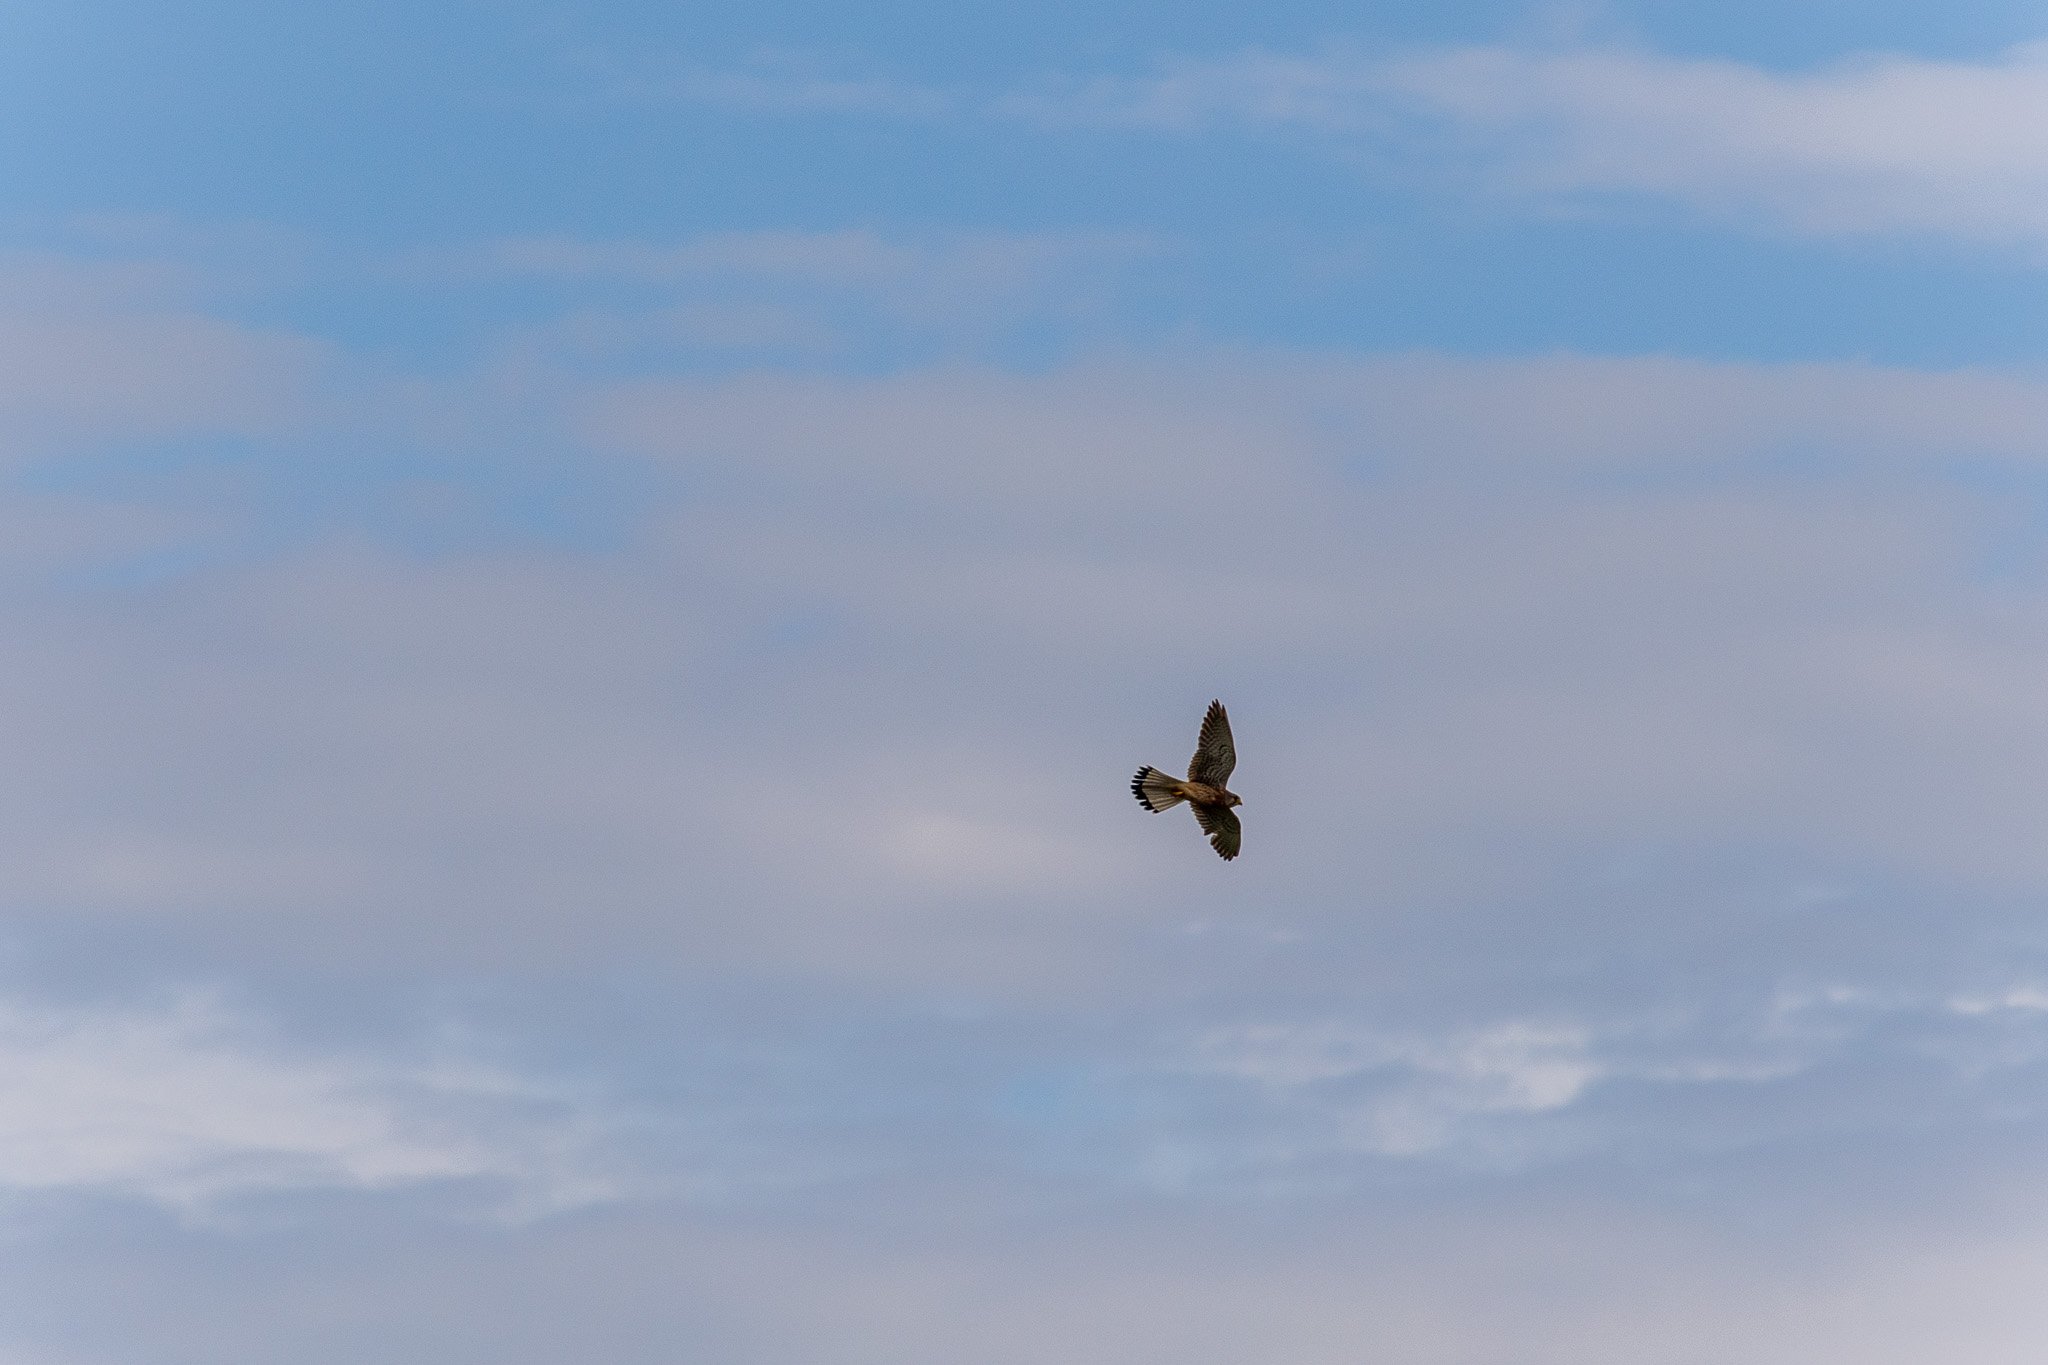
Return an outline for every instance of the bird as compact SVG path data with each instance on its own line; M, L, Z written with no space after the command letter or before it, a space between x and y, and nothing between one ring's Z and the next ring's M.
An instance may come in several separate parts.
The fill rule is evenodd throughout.
M1241 825L1232 808L1241 804L1241 799L1225 787L1236 763L1234 744L1227 712L1219 700L1212 700L1202 723L1197 748L1184 782L1149 766L1141 767L1132 779L1131 790L1144 808L1158 814L1186 800L1217 854L1227 861L1236 858L1241 847Z

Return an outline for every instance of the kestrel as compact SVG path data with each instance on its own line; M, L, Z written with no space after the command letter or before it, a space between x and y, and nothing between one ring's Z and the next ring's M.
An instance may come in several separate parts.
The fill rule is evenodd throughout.
M1241 805L1240 798L1225 788L1236 762L1228 715L1220 701L1212 701L1203 720L1197 748L1184 782L1151 767L1140 767L1132 781L1132 792L1149 811L1162 812L1185 800L1189 805L1218 855L1227 860L1236 858L1241 846L1241 825L1231 808Z

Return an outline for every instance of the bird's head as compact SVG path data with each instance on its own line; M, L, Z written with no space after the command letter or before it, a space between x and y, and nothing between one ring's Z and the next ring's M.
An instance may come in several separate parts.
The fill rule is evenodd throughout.
M1226 793L1226 805L1229 807L1235 807L1241 805L1242 801L1240 797L1233 793Z

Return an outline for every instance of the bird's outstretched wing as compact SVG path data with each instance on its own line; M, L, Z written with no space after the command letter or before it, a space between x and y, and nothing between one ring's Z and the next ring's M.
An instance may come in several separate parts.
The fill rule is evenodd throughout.
M1234 859L1239 853L1241 845L1241 824L1234 811L1224 806L1198 803L1191 806L1196 818L1204 831L1209 835L1212 846L1219 855L1226 860Z
M1196 751L1188 771L1188 780L1218 787L1226 786L1236 761L1232 734L1226 711L1220 701L1212 701L1204 718Z

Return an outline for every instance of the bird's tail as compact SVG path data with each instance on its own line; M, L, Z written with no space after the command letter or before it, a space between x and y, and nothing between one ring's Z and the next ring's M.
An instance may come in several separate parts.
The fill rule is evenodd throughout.
M1132 780L1131 789L1140 803L1153 812L1162 812L1185 800L1181 782L1147 765L1139 769Z

